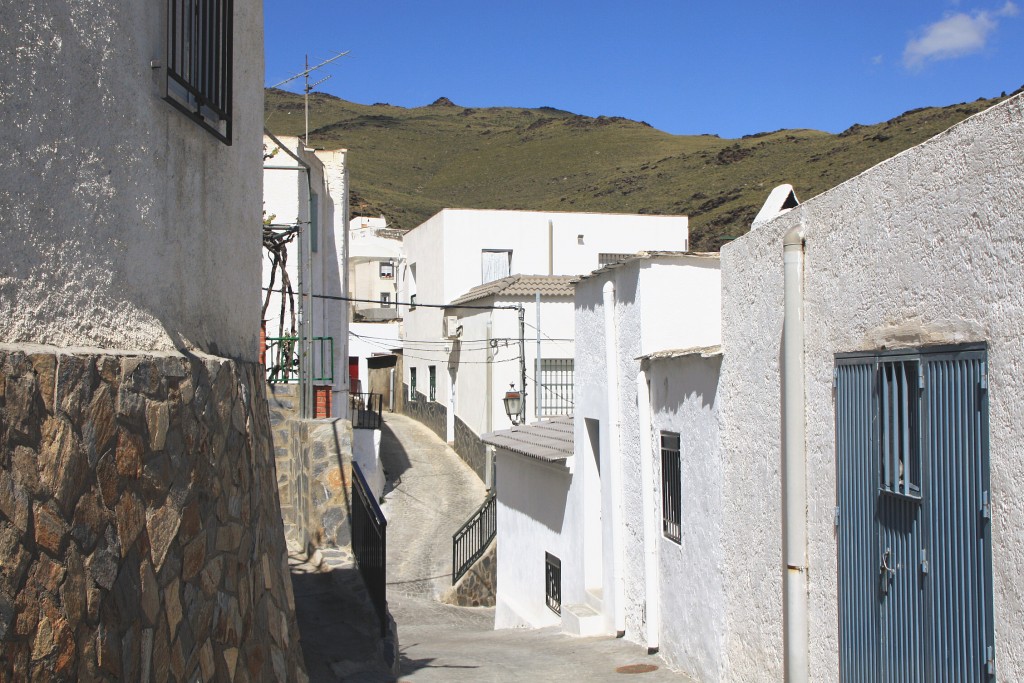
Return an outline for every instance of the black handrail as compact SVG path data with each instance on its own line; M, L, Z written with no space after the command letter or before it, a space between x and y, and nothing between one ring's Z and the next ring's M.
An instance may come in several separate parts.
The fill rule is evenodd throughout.
M352 528L352 546L357 564L379 619L382 637L388 633L388 614L386 592L386 534L387 522L357 463L353 461L353 503L351 516Z
M452 582L453 586L484 552L496 534L496 497L492 490L480 506L453 536L453 561Z
M380 429L382 424L382 395L374 393L350 393L351 418L353 428L372 429Z

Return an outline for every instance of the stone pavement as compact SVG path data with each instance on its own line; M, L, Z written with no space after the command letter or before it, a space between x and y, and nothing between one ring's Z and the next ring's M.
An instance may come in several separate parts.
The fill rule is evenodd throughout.
M486 487L459 456L424 425L404 415L384 414L384 426L382 430L381 457L388 481L382 509L387 519L388 595L407 594L436 597L451 585L452 535L482 503L486 495Z
M384 512L388 519L388 602L400 639L398 683L424 682L621 681L624 673L641 674L639 681L684 683L692 680L667 668L659 657L647 655L644 648L619 638L574 638L554 629L493 631L494 609L456 607L440 603L436 598L450 585L451 535L484 499L485 488L460 458L428 429L406 416L387 414L382 435L382 458L389 476ZM290 561L302 650L310 680L314 683L372 683L396 681L385 664L387 646L379 637L376 616L348 551L319 551L308 559L293 550Z

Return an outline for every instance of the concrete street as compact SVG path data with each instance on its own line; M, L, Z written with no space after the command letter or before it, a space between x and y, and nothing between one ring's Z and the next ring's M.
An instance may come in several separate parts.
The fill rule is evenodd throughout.
M436 599L451 583L451 536L485 498L485 487L452 449L419 422L401 415L386 414L380 453L389 478L382 507L388 520L388 605L398 627L400 672L399 683L562 681L622 681L625 674L639 675L639 681L691 681L687 676L669 670L658 656L648 656L644 648L619 638L574 638L555 629L494 631L494 608L467 608L444 605ZM346 551L327 551L308 560L297 553L290 560L304 658L312 683L395 681L383 665L374 613L352 560Z

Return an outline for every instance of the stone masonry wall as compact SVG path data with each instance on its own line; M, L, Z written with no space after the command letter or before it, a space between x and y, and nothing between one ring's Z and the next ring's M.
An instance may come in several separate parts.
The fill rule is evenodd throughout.
M417 420L429 428L443 440L447 442L447 411L446 407L434 401L429 401L426 396L417 391L414 400L405 400L403 407L403 413ZM408 385L403 385L405 396L409 395Z
M352 429L349 420L331 419L299 419L297 385L268 384L270 419L274 434L277 477L285 534L288 541L306 551L318 548L343 548L350 545L351 534L349 520L351 500Z
M455 421L455 440L454 449L476 474L481 480L486 482L486 465L487 461L486 446L475 432L456 416Z
M263 379L259 366L214 357L56 353L49 349L34 353L0 349L0 557L0 680L91 681L305 681L284 544Z
M494 540L483 554L459 580L456 584L447 590L440 600L447 604L468 607L494 607L496 602L496 570L497 540Z

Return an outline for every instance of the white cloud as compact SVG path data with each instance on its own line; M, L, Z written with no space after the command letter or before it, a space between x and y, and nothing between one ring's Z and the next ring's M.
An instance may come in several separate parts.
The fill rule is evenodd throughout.
M1019 15L1019 9L1013 1L1007 0L1003 7L993 12L987 11L976 12L971 15L964 13L953 14L924 28L920 37L910 40L906 45L903 56L904 65L908 68L920 68L926 62L960 57L980 51L984 49L990 36L997 27L999 19Z

